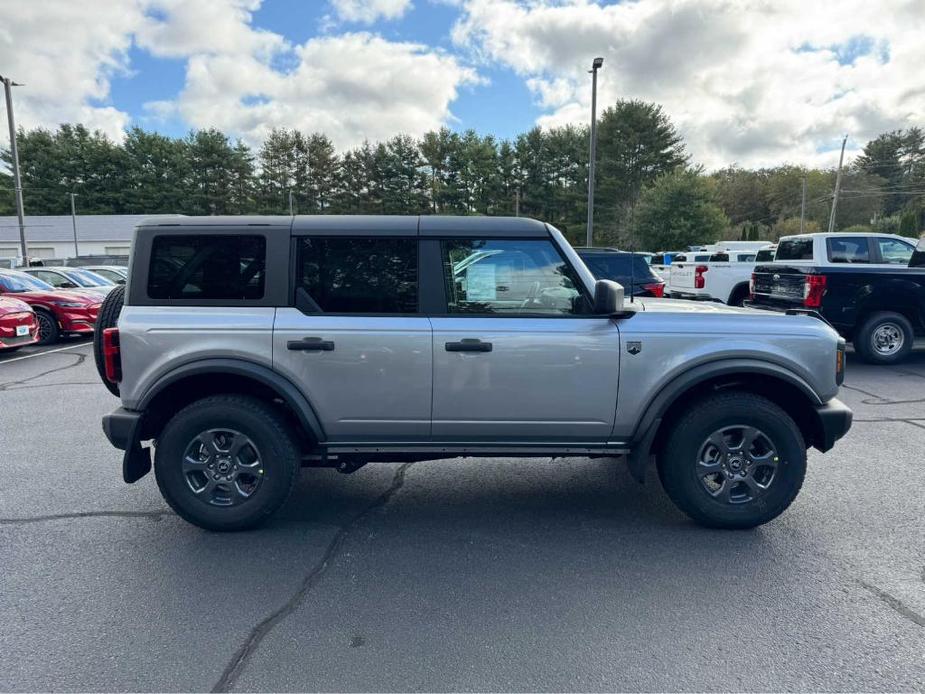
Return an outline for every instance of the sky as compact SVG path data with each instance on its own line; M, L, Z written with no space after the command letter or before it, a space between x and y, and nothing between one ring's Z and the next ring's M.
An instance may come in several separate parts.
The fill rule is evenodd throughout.
M0 0L0 73L26 85L14 89L17 124L28 129L79 121L117 140L133 125L179 137L196 128L216 127L254 147L275 127L324 132L341 150L401 133L416 135L443 126L509 138L533 128L589 123L591 94L589 67L595 56L605 59L599 75L599 109L624 98L660 102L683 136L693 160L710 170L733 164L750 167L796 164L835 166L842 137L847 133L849 158L880 133L925 123L925 0L642 0L618 2L561 0Z

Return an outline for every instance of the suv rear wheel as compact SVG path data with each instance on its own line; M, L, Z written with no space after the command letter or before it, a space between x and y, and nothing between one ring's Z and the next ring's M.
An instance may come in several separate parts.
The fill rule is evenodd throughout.
M914 335L913 327L907 318L901 314L893 312L878 312L866 319L855 335L853 344L858 355L866 362L879 365L898 363L907 357L913 347Z
M157 442L155 457L155 474L158 485L166 501L185 520L208 530L227 531L248 529L261 524L285 502L291 491L300 467L299 451L283 417L267 403L247 396L222 395L204 398L180 410L167 424Z
M697 402L676 423L658 460L658 473L664 488L674 503L696 522L709 527L724 528L750 528L766 523L781 514L792 502L801 488L806 468L806 449L801 432L789 415L777 405L763 397L743 392L731 392L713 395Z

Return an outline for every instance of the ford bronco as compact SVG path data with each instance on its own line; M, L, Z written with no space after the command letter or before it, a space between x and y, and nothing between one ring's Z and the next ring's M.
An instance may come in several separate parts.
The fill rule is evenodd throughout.
M809 446L826 452L851 426L851 411L836 398L844 373L844 341L823 320L798 312L784 314L683 301L624 299L622 286L606 279L597 282L559 231L539 221L523 218L411 216L157 218L136 229L127 285L114 288L101 308L94 344L100 375L123 405L102 420L109 441L124 452L123 477L133 483L152 469L165 500L183 519L212 530L251 528L271 515L288 497L301 466L330 466L349 473L370 462L403 462L461 457L625 457L631 474L641 482L652 462L669 497L695 521L712 527L747 528L772 520L792 503L803 483Z

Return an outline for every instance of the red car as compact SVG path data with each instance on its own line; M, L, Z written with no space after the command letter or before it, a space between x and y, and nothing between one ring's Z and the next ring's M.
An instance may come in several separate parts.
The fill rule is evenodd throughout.
M92 334L101 302L98 296L77 293L65 290L59 290L44 282L27 274L13 270L0 270L0 294L5 298L15 298L29 305L35 313L35 317L39 327L38 344L50 344L56 342L61 334Z
M35 314L31 307L23 301L9 297L0 296L0 351L8 352L38 341L38 325Z

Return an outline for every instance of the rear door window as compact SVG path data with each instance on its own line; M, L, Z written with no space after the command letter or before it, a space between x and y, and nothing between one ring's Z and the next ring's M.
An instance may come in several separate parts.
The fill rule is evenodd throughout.
M265 285L266 241L263 236L229 235L164 235L153 238L148 277L148 296L153 299L166 300L179 299L257 300L263 298Z
M786 261L809 260L813 259L813 237L798 237L800 238L785 239L780 241L775 256L775 261Z
M418 242L416 238L385 237L369 238L325 237L307 237L300 239L298 249L297 306L307 305L312 312L351 314L405 314L416 313L418 309ZM298 295L301 289L311 301L301 301Z
M828 260L833 263L870 263L870 254L868 240L866 237L851 237L849 238L828 238L826 242L827 246Z

